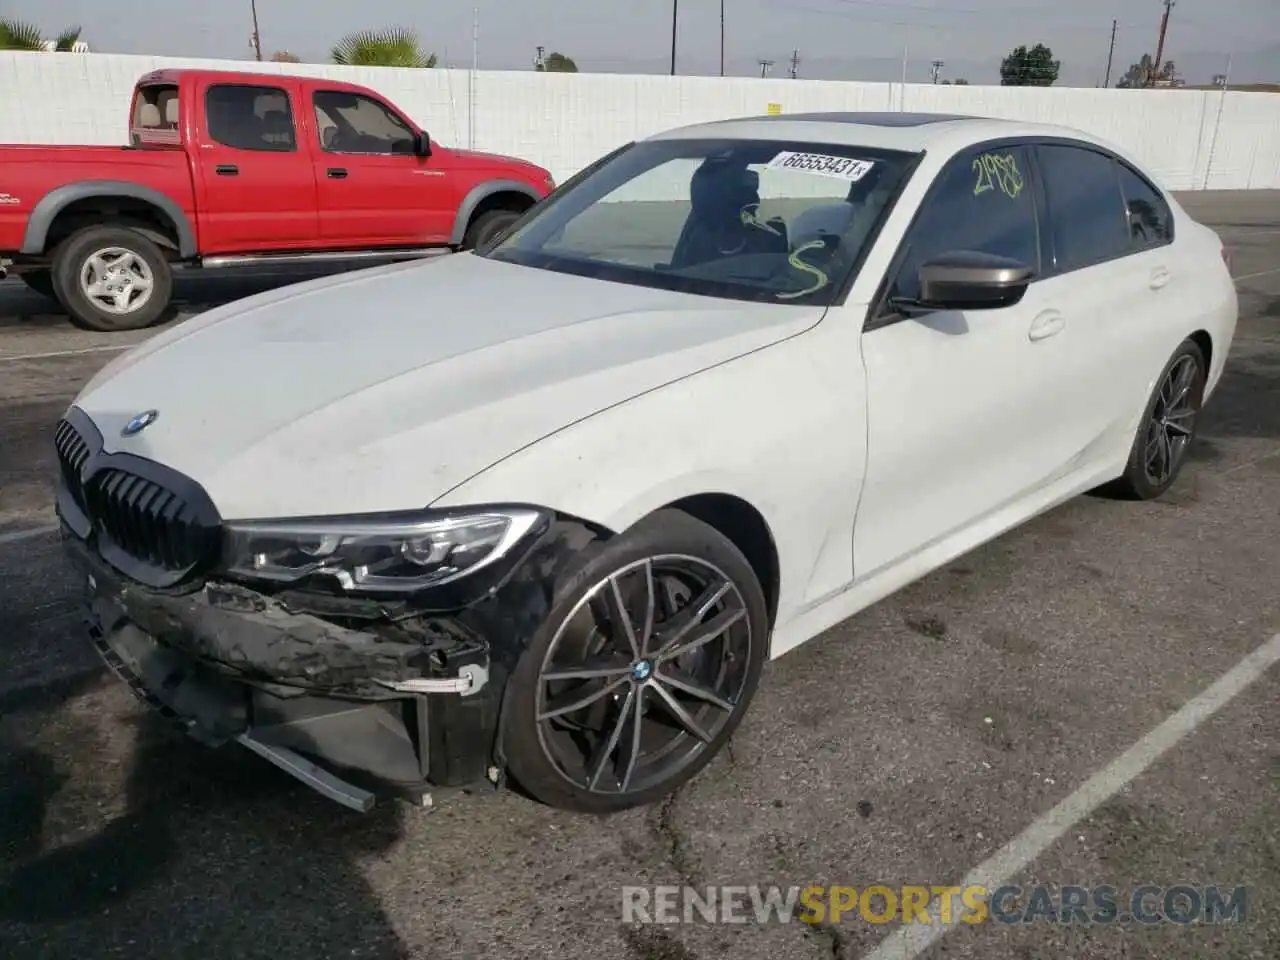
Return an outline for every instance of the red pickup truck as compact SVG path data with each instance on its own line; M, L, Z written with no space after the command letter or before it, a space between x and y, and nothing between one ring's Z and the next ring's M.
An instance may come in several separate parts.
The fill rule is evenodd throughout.
M156 71L140 78L133 94L127 147L0 145L0 277L6 268L34 289L58 300L78 327L108 331L145 328L169 314L174 266L214 267L320 259L361 260L393 259L477 246L504 230L555 187L548 171L519 159L442 147L389 101L368 88L326 79L190 69Z

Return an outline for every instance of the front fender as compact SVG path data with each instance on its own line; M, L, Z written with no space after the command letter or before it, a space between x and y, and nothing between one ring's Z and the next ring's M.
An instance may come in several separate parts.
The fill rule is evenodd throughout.
M20 252L25 255L38 255L44 252L48 233L57 215L71 203L94 197L124 197L149 203L157 208L171 221L178 239L180 257L184 259L194 257L197 249L195 232L189 219L179 205L170 197L150 187L128 181L92 180L63 185L48 192L34 207L29 217Z

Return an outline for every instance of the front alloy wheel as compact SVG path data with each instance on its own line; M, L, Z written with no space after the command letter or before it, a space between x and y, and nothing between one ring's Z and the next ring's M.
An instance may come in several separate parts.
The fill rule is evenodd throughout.
M641 805L671 792L706 765L731 734L747 708L766 656L767 618L761 589L745 557L718 531L682 513L664 510L636 531L606 545L553 610L513 676L505 745L511 771L522 786L550 805L599 814Z

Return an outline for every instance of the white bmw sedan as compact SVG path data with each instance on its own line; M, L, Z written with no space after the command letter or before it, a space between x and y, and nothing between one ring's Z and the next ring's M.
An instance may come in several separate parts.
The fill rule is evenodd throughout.
M1233 340L1238 304L1218 235L1196 222L1125 152L1075 130L963 117L897 113L774 116L691 126L625 146L583 171L483 250L303 283L222 307L166 331L110 364L85 387L56 429L64 542L87 590L91 642L137 694L205 743L239 742L340 802L366 810L381 793L411 796L509 777L549 805L600 813L652 802L694 776L725 743L747 710L766 663L968 550L1078 494L1104 485L1132 498L1156 498L1174 483Z

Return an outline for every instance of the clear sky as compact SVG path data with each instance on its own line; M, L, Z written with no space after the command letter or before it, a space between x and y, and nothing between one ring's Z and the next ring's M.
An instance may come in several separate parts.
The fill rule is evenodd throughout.
M786 77L792 52L798 49L800 78L881 80L900 79L905 48L910 81L927 81L932 59L943 59L942 78L964 77L975 83L997 83L1000 58L1017 44L1047 43L1063 64L1060 83L1091 87L1104 81L1113 18L1119 21L1111 84L1144 52L1154 52L1163 0L725 0L727 73L759 76L759 59L773 59L772 76ZM669 0L376 0L256 0L264 53L286 48L305 60L326 60L332 43L349 31L388 26L410 26L449 66L471 65L473 10L479 17L479 64L482 69L530 69L537 45L572 56L582 70L664 74L670 67L672 4ZM77 23L94 51L107 52L250 58L250 0L201 3L194 0L5 0L5 14L36 23L49 35ZM1175 0L1165 51L1190 83L1206 83L1233 58L1232 79L1241 82L1280 81L1280 0ZM677 71L686 74L716 74L719 69L720 0L679 0Z

